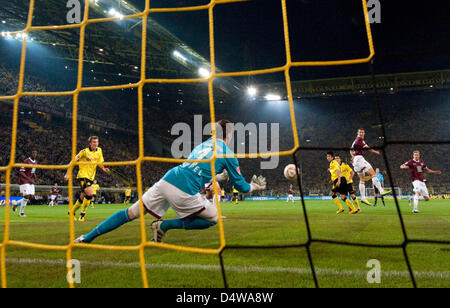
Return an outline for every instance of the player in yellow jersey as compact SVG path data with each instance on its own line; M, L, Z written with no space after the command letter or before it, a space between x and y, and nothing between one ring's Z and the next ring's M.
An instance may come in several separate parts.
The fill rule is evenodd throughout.
M93 198L90 203L92 209L93 207L94 209L94 204L97 199L97 193L99 189L100 191L100 187L97 183L97 180L94 180L94 184L91 186L93 191Z
M222 203L225 199L225 190L223 187L221 190L221 201Z
M132 192L131 188L127 188L125 191L124 205L127 205L131 200L131 192Z
M347 187L347 183L345 177L343 177L341 173L341 169L339 164L334 158L334 152L327 152L327 159L330 164L329 169L328 169L331 175L331 181L333 182L332 195L333 200L338 207L337 215L345 211L344 210L337 197L338 192L341 198L352 210L350 213L353 214L358 213L351 202L346 196L348 194Z
M239 202L239 191L235 189L234 185L232 188L233 190L233 196L231 197L230 202L233 202L234 199L235 201L236 206Z
M356 197L356 191L354 190L353 183L353 178L355 174L353 170L349 165L342 161L341 157L339 155L335 155L335 160L340 164L342 176L346 177L347 185L347 190L356 206L357 211L360 212L361 210L359 203ZM350 207L348 211L351 211Z
M82 207L81 214L79 220L79 221L84 222L87 209L89 206L90 204L93 209L94 207L94 201L96 200L96 196L97 192L100 188L100 186L98 185L96 180L94 180L93 184L91 187L93 191L93 195L91 200L90 200L86 206L84 204Z
M92 199L94 194L92 188L95 178L97 167L101 168L106 173L110 173L110 170L102 165L104 161L102 150L99 146L99 138L96 136L92 136L88 138L89 147L79 152L75 159L80 162L84 163L88 162L91 164L80 164L77 178L80 188L80 195L72 210L75 218L76 212L81 206L86 209ZM80 214L80 221L85 221L85 212ZM64 176L66 182L69 178L68 173Z

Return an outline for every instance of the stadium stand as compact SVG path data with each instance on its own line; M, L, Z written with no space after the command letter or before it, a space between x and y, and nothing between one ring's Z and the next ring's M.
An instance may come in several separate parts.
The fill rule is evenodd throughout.
M296 117L300 139L303 146L317 147L325 144L331 147L349 147L355 134L356 129L363 125L368 131L368 141L371 146L381 145L381 133L371 105L371 97L353 95L304 99L297 102ZM21 162L39 139L45 134L45 142L39 144L40 162L44 164L62 164L70 162L71 132L71 122L67 115L71 107L71 102L61 102L52 97L25 97L20 111L17 159ZM386 94L382 98L388 137L392 140L446 140L445 131L434 125L435 121L449 127L450 121L447 116L450 107L445 102L445 90L431 92L427 91ZM90 119L101 119L107 123L119 123L116 129L107 129L108 125L93 125L88 122L79 128L78 148L82 149L86 145L82 142L90 135L97 134L101 136L101 145L108 161L134 160L137 156L136 124L131 119L136 107L124 106L120 102L125 96L90 95L85 97L86 103L80 105L80 113ZM161 142L164 148L169 149L175 137L170 134L170 127L177 122L184 122L193 126L193 115L189 104L178 105L175 111L149 104L145 108L145 119L153 138L146 140L146 153L155 154L152 150L154 142ZM416 148L424 151L424 158L429 164L438 169L448 169L448 162L445 158L449 146L425 146L399 145L387 149L395 180L395 185L408 193L412 190L408 175L397 167L409 158L410 154ZM315 151L304 151L299 158L305 192L313 194L328 194L327 165L322 153ZM270 190L262 194L284 194L287 186L281 170L291 161L290 157L280 157L279 167L275 170L262 170L263 175L268 179ZM217 118L226 117L235 122L247 123L251 122L260 123L268 122L267 111L256 108L250 112L233 112L234 105L230 105L228 111L225 106L223 114L218 114ZM122 176L109 177L99 172L98 179L103 187L117 187L136 182L135 168L131 166L121 166L114 169ZM290 123L286 119L286 113L271 114L270 123L280 123L280 150L290 149L293 144ZM172 167L168 164L147 163L143 165L144 183L145 187L150 186ZM1 94L12 94L16 86L14 74L4 67L0 67L1 82ZM444 174L440 177L429 177L428 186L437 193L446 193L450 185L450 175ZM9 140L11 132L11 109L3 106L1 114L1 129L0 133L2 140ZM46 91L49 82L56 82L32 76L25 79L26 87L35 91ZM40 184L50 185L63 179L63 171L46 170L40 177ZM242 168L250 175L259 171L260 159L247 159L241 161ZM0 165L7 165L9 158L10 142L1 142L0 147ZM370 161L383 172L386 168L381 157L372 156ZM343 100L352 105L353 110L344 110L340 107ZM346 151L342 151L343 158L348 160L349 156ZM158 99L174 100L170 95ZM358 113L360 118L353 118L352 113ZM17 180L17 174L13 174L13 181ZM386 186L391 186L386 177ZM232 188L225 184L226 191ZM167 150L164 156L171 156ZM121 129L121 125L129 130ZM206 115L204 121L209 119ZM420 126L420 130L414 129Z

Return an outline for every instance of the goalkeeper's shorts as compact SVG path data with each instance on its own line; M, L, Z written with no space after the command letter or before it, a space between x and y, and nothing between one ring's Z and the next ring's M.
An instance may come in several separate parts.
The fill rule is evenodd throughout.
M172 207L173 209L181 219L198 216L207 220L217 222L218 218L217 205L216 207L215 197L213 202L208 201L205 196L199 193L195 195L189 195L173 185L163 180L161 180L145 192L142 198L145 210L158 219L162 218L169 208ZM139 216L139 212L135 213L133 212L137 218ZM139 211L139 207L132 206L133 209L137 208L137 211Z

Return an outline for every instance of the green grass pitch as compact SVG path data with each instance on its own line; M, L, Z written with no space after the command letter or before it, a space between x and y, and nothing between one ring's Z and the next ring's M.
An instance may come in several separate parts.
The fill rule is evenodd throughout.
M312 243L311 251L320 287L412 287L401 248L369 248L320 243ZM260 202L246 201L237 205L226 203L222 205L225 233L227 244L233 246L292 245L303 243L307 240L306 226L300 202L287 204L283 201L270 201ZM313 281L305 248L284 248L280 249L226 249L223 255L229 287L295 287L314 287ZM388 200L386 206L370 207L363 205L362 213L355 215L342 214L338 216L333 201L305 201L313 238L372 244L399 244L404 240L394 201ZM218 256L179 252L149 247L145 252L148 279L150 287L224 287ZM81 261L81 283L75 287L142 287L142 282L138 252L107 251L82 248L74 248L72 257ZM66 287L65 252L49 251L11 246L6 247L7 287ZM66 205L53 208L45 206L28 206L26 210L27 218L21 218L11 212L11 240L57 245L67 244L69 240L69 226ZM426 244L415 243L407 245L407 252L419 287L450 287L450 245ZM408 237L412 239L450 240L450 200L432 200L420 203L421 214L413 214L406 201L400 202ZM219 230L217 226L206 230L193 231L171 230L164 241L171 244L207 248L219 248ZM135 221L97 239L95 244L126 245L137 245L141 242L139 222ZM124 207L123 205L96 205L95 209L88 209L86 223L75 222L76 236L87 233L106 218ZM366 277L369 270L366 263L372 259L380 260L382 277L380 284L369 284ZM4 237L4 208L0 208L0 238ZM153 219L146 215L147 237L151 238L148 226ZM166 218L176 217L170 210Z

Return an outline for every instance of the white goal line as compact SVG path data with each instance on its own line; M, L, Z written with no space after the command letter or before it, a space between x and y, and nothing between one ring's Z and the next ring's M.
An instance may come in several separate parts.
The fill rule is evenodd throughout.
M298 268L292 267L272 267L240 266L225 266L225 270L235 272L243 273L260 272L258 273L267 272L292 273L296 274L311 275L311 269ZM217 265L183 264L146 264L146 269L188 269L214 271L221 271L221 267ZM29 259L7 258L4 260L8 263L19 264L37 264L60 265L65 265L67 261L63 259L56 259L52 260L46 259ZM368 271L358 270L337 270L316 268L316 275L333 276L366 276ZM140 263L128 263L101 261L80 261L81 265L99 267L115 267L140 268ZM450 278L450 271L439 272L431 271L413 271L416 278L425 278L448 279ZM382 271L382 276L389 277L410 277L409 271Z

